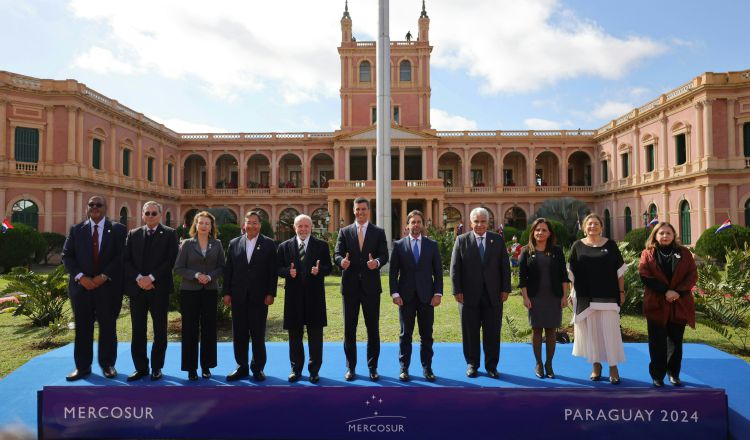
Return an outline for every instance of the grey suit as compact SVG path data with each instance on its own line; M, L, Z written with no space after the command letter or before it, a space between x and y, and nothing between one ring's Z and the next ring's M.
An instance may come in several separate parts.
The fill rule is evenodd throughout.
M478 244L472 231L457 237L453 250L450 270L454 294L463 294L463 304L458 304L461 317L463 348L465 359L468 365L478 368L480 357L480 328L483 332L482 340L485 356L485 367L488 371L496 370L499 359L499 348L503 309L500 292L511 292L511 279L508 254L501 236L490 231L485 234L485 250L484 261L480 256Z

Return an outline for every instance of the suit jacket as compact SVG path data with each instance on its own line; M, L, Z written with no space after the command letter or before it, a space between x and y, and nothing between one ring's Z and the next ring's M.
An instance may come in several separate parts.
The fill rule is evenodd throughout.
M500 305L499 292L511 292L511 279L508 254L502 237L498 234L488 231L485 235L485 262L481 261L477 242L472 231L457 237L453 250L450 269L454 295L460 293L464 294L464 304L472 306L479 305L483 291L486 287L492 305Z
M258 235L251 261L248 264L246 249L247 238L244 234L230 241L227 256L228 261L224 270L224 295L231 296L233 304L243 302L258 304L264 304L265 295L277 296L276 244L273 240L261 234Z
M654 255L655 249L643 249L639 265L639 276L646 278L653 278L666 286L668 290L674 290L680 293L680 297L676 302L668 303L664 294L659 294L646 285L644 292L643 311L647 319L654 321L664 327L670 322L689 325L695 329L695 305L692 290L698 279L696 264L691 252L687 248L681 247L679 253L680 257L674 267L671 281L667 279L658 264Z
M103 229L101 233L101 244L99 248L98 268L95 268L93 260L92 231L90 221L88 220L71 227L63 247L62 259L69 276L69 290L70 294L82 293L86 289L76 281L75 277L81 272L85 276L93 277L103 273L110 279L99 288L120 295L122 294L123 270L122 259L127 231L125 226L105 218Z
M416 263L413 252L410 246L409 236L395 242L390 258L389 281L391 295L397 293L403 298L404 302L411 302L416 296L420 302L429 304L434 293L443 293L443 282L441 258L436 242L422 235L419 263Z
M341 268L341 262L348 252L351 264L348 269L342 271L341 287L343 295L356 295L360 293L360 285L365 294L378 294L382 292L380 277L380 268L389 261L385 232L383 229L371 223L368 223L362 250L360 252L357 231L357 222L340 229L334 253L335 263ZM375 270L367 269L367 263L369 254L379 261L379 267Z
M195 291L203 289L210 290L218 290L219 287L218 280L222 274L225 263L224 251L221 243L218 239L209 238L207 251L205 257L202 254L198 237L194 237L183 241L180 247L175 264L174 270L176 274L182 277L181 290L193 290ZM211 280L207 285L201 285L195 277L198 272L210 276Z
M145 226L133 229L127 235L124 254L125 292L130 295L136 294L140 291L136 279L139 275L143 276L154 275L154 290L159 293L171 293L174 289L172 270L174 266L179 248L177 235L175 229L159 224L154 233L148 252L144 253L148 228Z
M277 275L285 279L285 287L283 329L296 328L305 325L322 327L327 325L325 294L325 288L324 284L325 276L330 275L332 266L329 248L326 242L311 236L308 241L307 247L305 251L305 263L299 261L299 251L296 236L280 244L277 251ZM310 271L315 266L317 261L320 261L319 271L318 275L312 275ZM292 262L297 272L296 278L291 278L289 274Z

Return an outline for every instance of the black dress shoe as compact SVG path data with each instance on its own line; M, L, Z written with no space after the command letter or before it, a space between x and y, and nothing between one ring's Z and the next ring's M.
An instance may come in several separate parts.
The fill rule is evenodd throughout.
M346 374L345 372L344 379L347 381L352 381L354 380L356 375L354 369L347 369Z
M295 383L296 382L300 379L301 375L301 374L295 372L291 372L288 377L288 381L291 383Z
M311 374L309 378L309 379L312 384L315 384L319 382L320 378L321 377L317 374Z
M117 376L117 372L115 368L112 366L107 366L102 369L103 374L105 378L111 379L115 378Z
M664 386L664 383L662 379L653 379L653 383L654 387L658 387L659 388Z
M409 376L408 370L405 369L401 369L401 371L399 375L399 380L404 382L409 381L410 377Z
M140 379L149 375L149 374L148 370L144 371L135 370L132 374L130 374L127 378L127 382L131 382L136 381Z
M425 379L429 382L433 382L437 379L430 367L426 367L423 371L423 375Z
M680 387L682 386L682 383L679 377L670 374L669 376L668 374L669 380L669 381L673 386Z
M247 367L238 367L238 368L228 375L227 374L226 380L229 381L234 381L239 380L245 378L249 376L249 371Z
M494 369L489 369L488 368L487 373L490 378L496 379L499 378L499 374L498 370L493 368Z
M85 377L91 374L91 370L92 369L89 368L85 369L77 369L73 370L70 374L66 376L66 380L69 381L76 381Z
M376 368L371 368L369 371L369 377L371 381L378 381L380 377L378 373Z
M188 380L193 381L197 381L198 379L198 377L197 370L190 370L188 373Z
M541 363L537 363L535 367L535 376L541 379L545 378L544 369Z
M202 368L201 376L205 379L210 379L212 376L212 374L209 368Z
M470 378L474 378L478 377L478 373L476 368L472 366L468 366L466 372L466 376Z
M163 376L161 369L153 369L151 375L151 381L156 381L160 380Z
M256 381L260 382L265 380L266 378L266 376L262 370L258 370L260 371L253 372L252 375L255 381Z
M610 383L613 385L618 385L622 382L621 381L620 377L614 377L610 376Z
M555 378L555 374L553 369L551 363L545 363L545 373L547 378L553 379Z

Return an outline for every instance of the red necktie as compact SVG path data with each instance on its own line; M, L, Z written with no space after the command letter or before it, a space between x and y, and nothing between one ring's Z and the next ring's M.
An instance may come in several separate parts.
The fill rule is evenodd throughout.
M99 240L98 225L94 224L94 231L92 237L92 256L94 267L98 272L99 254Z

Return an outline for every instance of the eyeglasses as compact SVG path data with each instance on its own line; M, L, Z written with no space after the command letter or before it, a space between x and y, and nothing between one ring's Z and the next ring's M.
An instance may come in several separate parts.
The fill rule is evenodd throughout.
M143 215L148 216L156 216L160 214L156 211L146 211L148 212L144 212Z
M105 205L102 203L88 203L88 207L95 208L101 208Z

